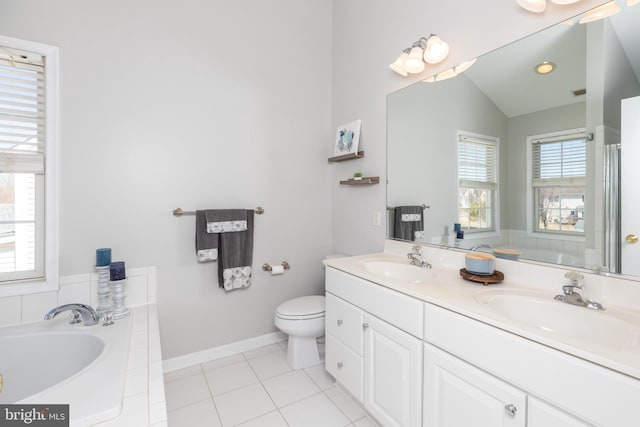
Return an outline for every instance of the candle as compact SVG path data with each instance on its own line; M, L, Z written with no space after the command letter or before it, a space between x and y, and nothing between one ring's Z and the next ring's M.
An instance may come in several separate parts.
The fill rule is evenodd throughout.
M96 266L108 266L111 262L111 248L101 248L96 250Z
M125 263L122 261L118 261L116 262L112 262L110 265L110 281L116 281L123 280L126 278L125 273Z

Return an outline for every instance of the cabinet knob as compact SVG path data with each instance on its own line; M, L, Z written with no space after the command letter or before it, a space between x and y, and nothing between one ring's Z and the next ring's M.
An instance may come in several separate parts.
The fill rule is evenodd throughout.
M342 369L343 365L343 364L342 362L338 362L337 364L337 368L340 369Z
M337 325L340 326L343 324L343 320L339 319L337 321Z
M638 243L639 239L637 235L636 235L631 234L626 236L626 242L630 244L634 244Z
M362 325L363 329L365 329L369 328L369 324L367 323L363 323Z
M514 417L517 411L517 410L516 406L513 404L508 404L506 405L505 406L505 410L508 415Z

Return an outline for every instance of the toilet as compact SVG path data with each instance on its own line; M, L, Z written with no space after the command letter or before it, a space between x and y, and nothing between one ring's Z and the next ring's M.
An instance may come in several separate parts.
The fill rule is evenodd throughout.
M274 318L274 323L277 328L289 335L288 341L287 362L293 369L300 369L318 365L320 361L319 351L316 339L324 335L325 325L325 296L316 295L299 297L286 301L278 306Z

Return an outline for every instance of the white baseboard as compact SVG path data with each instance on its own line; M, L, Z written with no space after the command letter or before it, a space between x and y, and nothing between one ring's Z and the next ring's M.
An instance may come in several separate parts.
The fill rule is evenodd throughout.
M282 332L275 332L232 343L169 359L163 361L163 370L165 373L207 362L213 360L230 356L242 352L281 342L287 339L288 335Z

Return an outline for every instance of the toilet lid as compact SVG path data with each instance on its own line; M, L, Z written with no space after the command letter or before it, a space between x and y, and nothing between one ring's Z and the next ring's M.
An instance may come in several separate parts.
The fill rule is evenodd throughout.
M325 296L306 296L304 297L300 297L289 300L279 305L276 311L277 314L281 316L292 317L306 317L320 314L324 316L325 308Z

